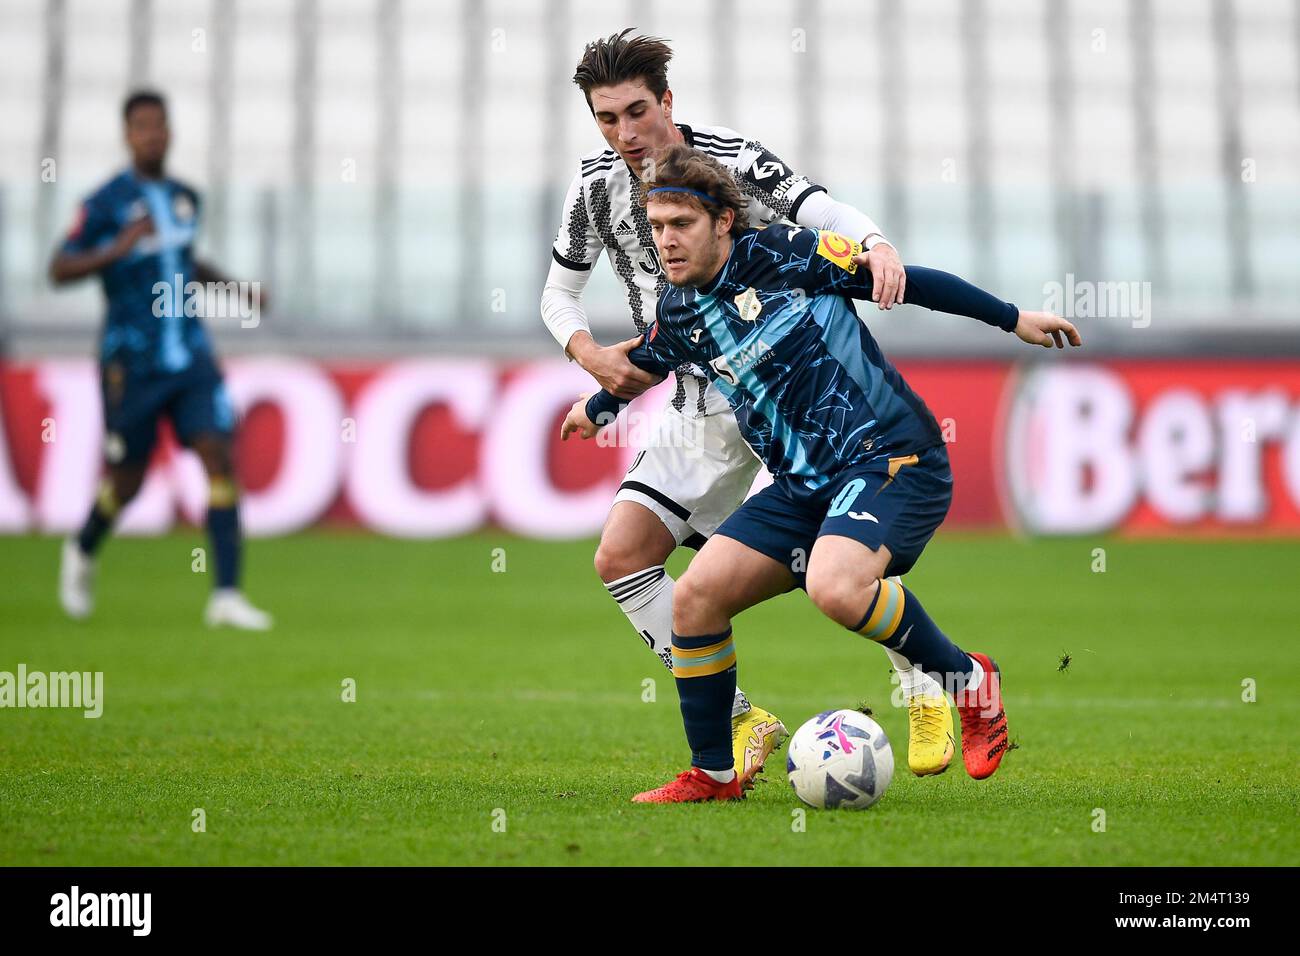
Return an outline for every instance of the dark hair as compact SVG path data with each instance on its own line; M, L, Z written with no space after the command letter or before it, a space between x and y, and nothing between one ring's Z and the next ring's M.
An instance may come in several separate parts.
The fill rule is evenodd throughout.
M591 90L596 87L612 85L641 78L660 103L668 87L667 65L673 54L665 39L647 36L627 37L635 28L628 28L619 33L587 44L572 81L583 90L590 109L591 105Z
M650 189L666 186L680 187L705 194L715 201L710 202L689 193L670 193L672 201L689 205L706 212L716 222L724 209L731 209L736 215L730 230L733 239L749 227L748 202L731 172L714 158L683 144L671 144L656 151L646 166L641 201L643 207L651 200Z
M166 115L166 103L164 97L159 93L149 90L137 90L128 95L123 106L123 119L129 121L132 112L138 107L151 105L156 106Z

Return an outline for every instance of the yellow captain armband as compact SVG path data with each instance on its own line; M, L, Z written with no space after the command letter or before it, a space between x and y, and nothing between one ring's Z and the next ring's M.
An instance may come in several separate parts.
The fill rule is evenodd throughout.
M862 244L858 241L834 232L818 230L819 240L817 250L817 254L828 260L851 274L856 273L858 266L852 259L863 252Z

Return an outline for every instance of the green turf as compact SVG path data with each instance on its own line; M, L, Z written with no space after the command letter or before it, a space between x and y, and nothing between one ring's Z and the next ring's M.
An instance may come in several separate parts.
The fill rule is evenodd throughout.
M315 534L250 544L249 592L279 618L273 634L210 633L198 624L206 580L189 569L197 533L156 540L114 540L103 557L97 615L80 626L62 619L53 597L59 542L45 538L0 539L0 670L102 670L106 700L101 720L59 710L0 710L0 864L1295 864L1299 858L1296 728L1300 666L1294 609L1300 544L1278 541L1131 542L940 535L908 582L959 644L992 652L1002 666L1014 750L991 781L972 782L957 763L944 777L915 780L905 770L906 715L893 706L885 655L820 617L802 594L788 595L737 619L741 687L793 727L821 709L867 702L892 738L901 769L883 801L866 813L807 811L805 832L794 832L796 801L779 766L744 804L634 808L627 797L683 769L686 759L672 681L632 633L590 570L591 542L548 544L486 535L441 542L404 542L343 534ZM340 701L343 679L357 681L356 703ZM206 833L191 832L192 809L206 811ZM1244 678L1257 681L1257 702L1241 701ZM1097 546L1106 548L1106 572L1091 571ZM642 702L646 678L656 681L657 701ZM504 548L506 572L491 570L496 547ZM1095 807L1106 812L1106 832L1093 832ZM504 811L505 832L492 828L497 809Z

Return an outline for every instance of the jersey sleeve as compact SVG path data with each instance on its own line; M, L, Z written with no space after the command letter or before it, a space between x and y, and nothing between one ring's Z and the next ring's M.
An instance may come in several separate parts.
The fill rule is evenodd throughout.
M79 254L90 251L116 235L117 229L108 204L101 194L94 194L84 200L79 208L73 224L63 241L62 251L66 253Z
M545 325L570 360L568 345L573 336L580 331L590 332L590 325L582 301L583 294L590 272L573 271L552 261L541 298L541 314Z
M604 245L592 224L587 210L585 192L582 176L580 172L573 179L566 194L560 226L552 250L553 259L557 264L574 271L585 272L590 270L602 251Z
M801 206L795 219L798 224L822 230L827 230L863 240L867 250L878 244L890 242L873 220L855 208L834 198L827 192L823 191L810 196Z
M647 331L643 342L628 352L628 359L639 368L665 379L677 366L691 360L682 350L681 345L671 333L660 329L660 324L657 320ZM603 390L589 397L586 407L587 418L595 424L604 424L616 417L629 402Z
M646 332L644 341L629 352L629 360L643 370L662 377L667 377L677 366L693 360L682 347L676 336L657 320Z
M757 141L750 140L745 142L738 155L735 176L744 194L768 207L780 217L793 221L798 218L802 206L809 197L826 191L824 186L818 185L794 170L785 162Z
M759 232L756 242L777 263L776 267L784 283L790 287L801 289L806 295L837 294L857 298L870 298L872 282L869 270L852 261L864 249L859 241L838 233L804 227L774 224Z
M1019 308L1013 304L1002 300L959 277L943 271L908 264L905 268L907 276L906 302L936 311L966 316L1009 332L1015 332L1019 319Z
M858 241L830 231L774 225L762 231L760 241L765 248L774 253L782 279L788 287L802 289L808 297L825 294L843 295L855 299L871 299L873 281L870 271L852 260L864 250ZM906 303L937 311L966 316L1008 331L1014 331L1020 311L1015 305L1005 302L952 274L924 267L907 265Z

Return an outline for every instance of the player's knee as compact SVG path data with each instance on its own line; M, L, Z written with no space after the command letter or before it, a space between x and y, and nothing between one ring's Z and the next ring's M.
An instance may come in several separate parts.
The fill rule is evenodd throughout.
M726 615L717 598L718 590L709 586L703 575L690 573L689 569L675 584L673 592L673 613L674 629L680 633L692 634L707 633L715 629L718 620Z
M863 582L851 575L828 573L815 573L810 569L807 581L807 591L810 599L825 615L845 627L853 627L860 621L872 601L879 586L879 580Z
M642 549L638 547L629 539L613 537L602 537L594 556L594 568L603 582L610 583L663 562L656 561Z

